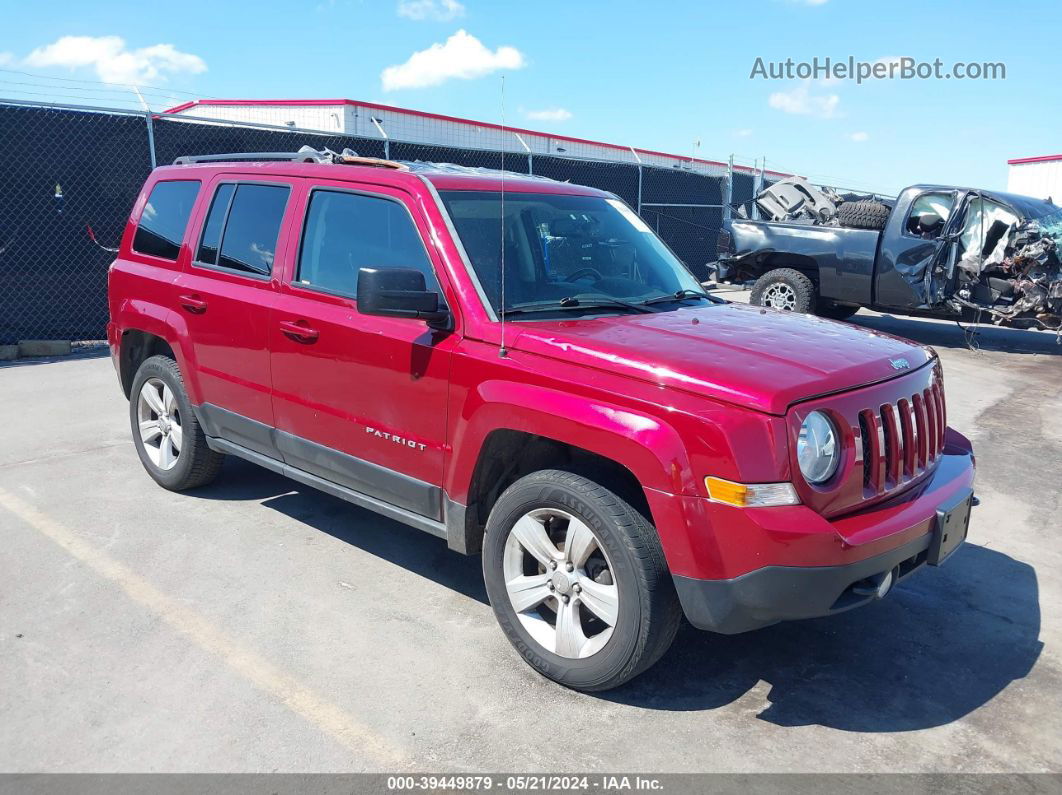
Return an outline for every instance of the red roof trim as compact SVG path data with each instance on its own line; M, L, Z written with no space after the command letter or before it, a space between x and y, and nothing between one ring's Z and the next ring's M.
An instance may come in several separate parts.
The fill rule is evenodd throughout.
M1055 155L1050 155L1021 158L1011 159L1007 161L1008 165L1024 164L1042 162L1058 161L1062 159L1062 154L1057 154Z
M195 106L200 103L197 101L189 101L174 107L168 109L162 112L167 113L179 113L185 110Z
M205 99L185 103L169 109L163 113L179 113L197 105L222 106L309 106L350 105L401 113L432 119L549 138L557 140L615 149L621 151L631 151L631 147L569 136L486 122L381 104L344 99L282 99L262 100L240 99ZM634 151L640 154L674 159L719 167L727 167L726 162L702 159L634 147ZM756 169L745 166L735 166L736 170L755 173ZM782 177L790 175L780 172L767 170L767 174Z

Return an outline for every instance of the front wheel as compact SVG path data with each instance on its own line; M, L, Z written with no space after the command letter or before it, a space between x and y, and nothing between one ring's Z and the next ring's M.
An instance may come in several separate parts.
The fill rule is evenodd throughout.
M556 470L544 470L521 478L504 492L491 511L484 540L483 566L486 589L496 616L508 639L530 665L550 679L577 690L602 691L621 685L654 664L670 646L682 615L655 529L640 513L613 492L579 475Z
M757 279L751 291L750 302L754 305L789 311L804 313L813 313L816 300L816 291L813 282L804 274L792 268L778 268L768 272Z

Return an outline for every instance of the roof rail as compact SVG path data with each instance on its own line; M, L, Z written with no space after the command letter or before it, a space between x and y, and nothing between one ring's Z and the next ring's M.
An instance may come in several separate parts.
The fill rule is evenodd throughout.
M199 163L242 161L271 161L374 166L399 170L408 170L408 165L399 162L383 159L359 156L352 150L346 147L340 154L328 149L317 150L305 145L296 152L249 152L182 156L175 159L173 165L187 165Z

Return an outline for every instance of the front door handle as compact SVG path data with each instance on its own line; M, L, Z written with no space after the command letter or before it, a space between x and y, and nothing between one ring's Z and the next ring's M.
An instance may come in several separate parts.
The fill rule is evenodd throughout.
M189 295L179 295L179 304L186 310L194 314L203 314L207 309L208 305L206 301L201 298L198 294L193 294Z
M319 331L308 326L305 321L281 321L278 325L284 334L295 341L306 344L315 342L319 336Z

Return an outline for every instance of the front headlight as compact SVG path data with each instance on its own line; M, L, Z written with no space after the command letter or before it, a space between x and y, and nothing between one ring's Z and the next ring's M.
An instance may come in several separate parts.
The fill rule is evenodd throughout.
M837 470L840 458L840 445L837 431L832 421L821 411L813 411L805 419L801 425L797 442L797 455L800 470L807 481L813 484L820 484L828 480Z

